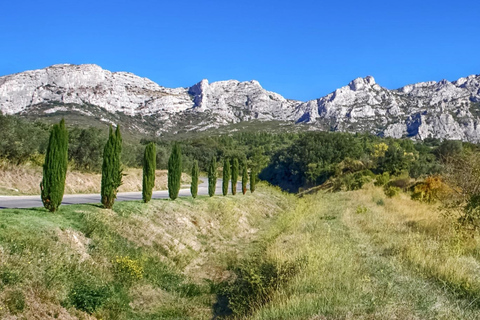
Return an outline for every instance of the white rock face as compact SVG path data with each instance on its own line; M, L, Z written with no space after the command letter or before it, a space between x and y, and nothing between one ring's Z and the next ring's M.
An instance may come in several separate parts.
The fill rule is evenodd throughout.
M99 116L87 106L95 106L111 115L122 114L135 117L141 120L145 117L153 118L158 123L159 131L183 128L187 130L203 130L227 124L256 119L266 121L274 120L310 124L312 129L325 130L338 130L352 132L366 132L399 138L404 137L423 139L430 137L443 138L480 142L480 75L473 75L450 82L446 80L426 82L408 85L396 90L389 90L378 85L372 77L358 78L322 98L305 102L288 100L276 93L263 89L257 81L240 82L232 80L210 83L205 79L189 88L165 88L148 79L125 72L111 72L96 65L56 65L46 68L0 77L0 111L7 114L30 113L33 109L48 115L58 112L74 111L87 116ZM135 126L141 128L141 122Z

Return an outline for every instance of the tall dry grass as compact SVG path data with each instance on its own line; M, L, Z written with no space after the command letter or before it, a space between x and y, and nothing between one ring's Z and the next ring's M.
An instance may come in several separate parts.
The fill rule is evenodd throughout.
M39 185L42 178L42 171L41 167L24 165L20 166L5 163L0 165L0 195L35 195L39 194ZM66 179L65 194L92 193L99 193L101 185L101 174L97 173L74 171L68 170ZM119 189L119 192L141 191L143 175L142 169L134 168L126 168L124 172L123 182ZM154 190L167 190L167 170L156 170L156 181ZM185 172L182 176L182 183L186 184L190 183L190 178Z

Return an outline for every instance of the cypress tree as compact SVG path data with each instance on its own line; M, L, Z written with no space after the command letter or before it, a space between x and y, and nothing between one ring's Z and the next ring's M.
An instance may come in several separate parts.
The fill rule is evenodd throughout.
M196 198L198 193L198 189L199 171L198 162L199 161L195 160L192 169L192 174L191 190L190 188L191 192L193 198Z
M209 167L208 172L208 192L210 197L215 196L217 177L217 169L216 158L212 157Z
M172 146L172 151L168 163L168 187L169 197L174 201L178 196L181 185L182 163L182 159L180 146L176 143Z
M256 174L254 169L252 168L250 172L250 191L253 193L255 191L256 179Z
M238 180L239 168L239 163L237 158L234 158L232 161L231 180L231 190L233 195L236 195L236 188Z
M224 159L223 172L223 176L222 191L224 196L226 196L228 193L228 188L230 176L230 163L228 159L226 158Z
M64 119L62 119L59 124L54 125L50 134L49 142L47 147L43 169L43 178L40 184L41 193L41 197L44 207L48 210L52 212L56 211L60 205L63 198L65 186L65 182L68 163L68 132L66 128Z
M101 201L104 207L108 209L112 208L119 188L122 182L122 170L121 161L122 139L119 126L116 127L115 134L113 131L112 126L110 126L108 140L104 148L102 170L101 195Z
M152 191L155 185L156 156L156 145L154 142L150 142L145 148L143 164L143 176L142 197L144 202L146 203L150 201L152 196Z
M244 162L242 168L242 191L244 195L245 195L247 191L248 175L247 167L246 162Z

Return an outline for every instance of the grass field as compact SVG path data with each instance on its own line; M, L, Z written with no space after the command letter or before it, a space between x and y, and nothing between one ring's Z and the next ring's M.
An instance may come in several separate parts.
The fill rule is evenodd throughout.
M436 206L413 201L405 194L392 198L386 198L381 188L370 186L354 192L320 193L297 198L262 184L254 194L196 199L156 200L146 205L139 202L116 203L112 211L89 205L63 206L58 214L51 214L41 209L0 211L0 319L211 319L215 317L244 319L480 319L480 244L477 237L456 227L453 218L443 217Z

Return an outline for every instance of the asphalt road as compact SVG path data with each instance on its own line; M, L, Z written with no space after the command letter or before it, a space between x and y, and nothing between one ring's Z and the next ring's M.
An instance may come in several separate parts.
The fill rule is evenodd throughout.
M43 207L40 195L35 195L33 196L0 196L0 209L13 208L26 208ZM72 195L64 195L62 205L77 204L81 204L100 203L100 194L74 194ZM124 192L119 194L118 192L116 201L142 200L142 192ZM199 184L198 195L208 195L208 179L204 177L201 177L202 183ZM168 199L168 190L162 191L153 191L152 199ZM179 193L179 197L191 197L190 186L183 185ZM216 190L216 195L222 195L222 179L217 179ZM241 181L237 185L237 192L241 194ZM229 184L229 194L231 191L231 187Z

